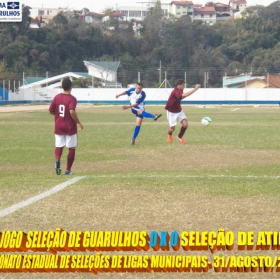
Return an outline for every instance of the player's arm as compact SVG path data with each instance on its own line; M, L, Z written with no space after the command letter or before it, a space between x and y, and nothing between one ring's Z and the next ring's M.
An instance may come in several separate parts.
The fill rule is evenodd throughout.
M143 102L144 102L144 101L146 97L146 95L143 91L142 96L142 97L137 99L135 103L130 105L125 105L124 104L123 109L127 109L132 108L137 106ZM139 114L141 114L140 111Z
M117 98L121 96L128 94L124 91L124 92L117 94L116 97Z
M72 118L77 124L80 128L82 131L83 127L83 126L79 120L79 119L75 110L71 109L69 110L71 111L69 111Z
M183 93L182 95L182 99L188 97L189 96L199 89L201 85L200 84L196 84L195 88L188 92Z
M124 92L117 94L116 97L117 98L124 95L127 95L127 93L125 90ZM124 109L132 108L128 105L127 106L125 105L121 107Z
M122 107L124 110L127 109L135 107L139 105L138 103L133 103L135 104L127 105L123 105Z
M49 114L55 115L55 100L53 100L50 105L49 108Z

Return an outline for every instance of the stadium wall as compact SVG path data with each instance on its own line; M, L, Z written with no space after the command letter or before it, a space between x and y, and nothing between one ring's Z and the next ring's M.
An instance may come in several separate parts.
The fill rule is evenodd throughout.
M266 89L252 88L243 89L213 88L201 88L182 102L185 104L275 104L279 105L280 99L280 89L274 89L270 88ZM115 95L127 89L113 88L95 88L79 89L73 88L72 93L77 99L79 103L108 104L123 104L127 103L128 97L124 95L116 100ZM59 89L36 88L32 88L28 89L21 89L16 92L10 92L8 97L8 103L50 102L55 95L62 91ZM145 88L146 96L146 104L165 104L173 88ZM0 104L5 104L6 101L0 101ZM185 89L184 91L192 90L190 89Z

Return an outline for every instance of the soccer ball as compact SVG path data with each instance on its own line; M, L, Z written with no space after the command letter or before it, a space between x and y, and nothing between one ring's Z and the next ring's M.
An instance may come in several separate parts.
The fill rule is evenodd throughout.
M211 124L211 118L209 117L204 117L204 119L203 117L201 121L202 125L207 126Z

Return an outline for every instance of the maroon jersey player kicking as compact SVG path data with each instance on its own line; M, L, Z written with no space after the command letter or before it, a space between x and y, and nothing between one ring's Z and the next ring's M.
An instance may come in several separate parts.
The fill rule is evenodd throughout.
M182 99L186 98L187 97L192 94L200 88L199 84L196 85L195 88L188 92L183 92L185 85L185 83L183 79L178 79L175 84L175 88L174 89L171 93L168 100L165 108L167 111L167 117L169 125L168 136L168 141L173 143L173 139L172 134L174 131L178 120L182 125L179 133L177 137L177 138L183 145L187 144L183 137L184 134L188 126L188 122L187 118L182 109L181 104Z
M73 173L71 170L75 157L75 148L77 145L77 124L82 131L83 126L79 120L77 114L75 110L77 105L77 101L75 97L71 95L72 85L72 81L68 78L64 78L62 82L62 87L64 92L56 95L52 101L49 110L50 114L54 114L55 127L54 131L55 137L55 171L57 175L61 175L61 171L60 160L62 155L63 149L65 146L68 148L67 165L65 175L72 175Z

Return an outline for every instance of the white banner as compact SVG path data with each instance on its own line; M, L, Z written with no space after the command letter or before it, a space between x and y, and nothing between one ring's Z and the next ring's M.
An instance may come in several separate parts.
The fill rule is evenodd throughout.
M21 1L17 0L18 1L9 1L1 2L1 0L0 1L0 22L21 22L22 20L22 6Z

